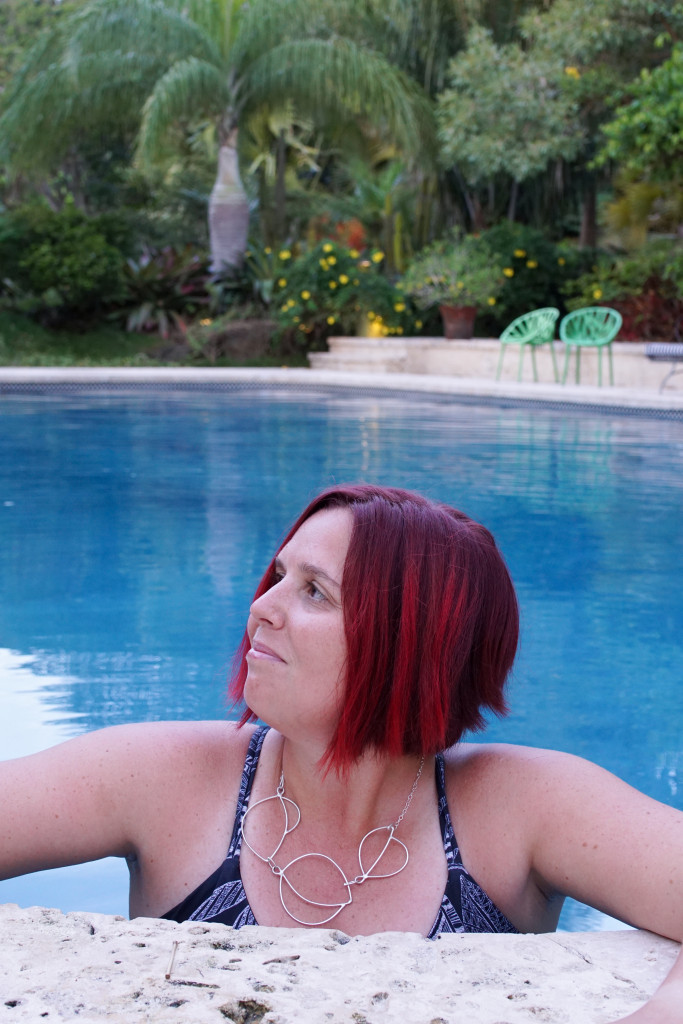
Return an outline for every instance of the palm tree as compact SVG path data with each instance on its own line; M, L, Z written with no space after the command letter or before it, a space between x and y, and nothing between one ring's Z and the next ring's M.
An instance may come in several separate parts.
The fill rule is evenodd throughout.
M38 43L8 89L0 122L0 158L15 172L43 173L55 166L86 131L103 133L114 127L138 122L136 161L142 168L151 166L169 144L172 129L212 118L218 145L218 170L208 209L213 269L241 262L246 245L248 206L238 170L238 134L241 123L259 109L291 100L299 112L320 122L355 119L387 133L409 154L434 152L432 108L423 90L376 49L355 41L350 34L358 8L354 0L174 0L94 0Z

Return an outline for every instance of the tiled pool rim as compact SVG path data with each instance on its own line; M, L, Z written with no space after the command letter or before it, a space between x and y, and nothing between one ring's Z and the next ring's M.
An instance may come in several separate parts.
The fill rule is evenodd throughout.
M0 367L0 394L161 390L272 390L285 389L298 392L391 395L398 397L423 397L432 400L479 404L484 401L504 406L530 407L535 406L558 410L598 412L676 419L683 419L683 388L672 388L660 393L644 389L497 381L484 379L392 373L367 373L312 370L303 368L87 367Z

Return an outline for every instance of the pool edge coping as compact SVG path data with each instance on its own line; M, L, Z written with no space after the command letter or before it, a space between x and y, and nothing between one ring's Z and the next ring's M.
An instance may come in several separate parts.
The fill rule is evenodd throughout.
M48 387L52 389L90 387L161 386L174 388L221 387L239 385L268 385L342 389L358 391L414 392L418 393L538 405L591 407L609 410L683 413L683 389L658 392L644 389L522 382L494 381L486 379L399 373L367 373L297 368L109 367L0 367L0 392Z

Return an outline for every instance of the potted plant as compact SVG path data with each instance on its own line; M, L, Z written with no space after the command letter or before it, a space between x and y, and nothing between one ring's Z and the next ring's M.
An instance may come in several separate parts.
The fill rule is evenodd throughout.
M445 338L450 339L472 337L476 314L494 305L504 282L503 267L499 256L493 252L487 244L475 236L465 237L439 241L424 249L411 264L403 280L403 288L414 300L418 307L425 309L438 305L442 316Z

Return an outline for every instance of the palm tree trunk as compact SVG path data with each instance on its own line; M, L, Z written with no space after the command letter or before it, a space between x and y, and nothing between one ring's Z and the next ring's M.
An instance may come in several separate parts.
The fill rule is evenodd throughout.
M248 200L240 179L236 145L237 133L233 132L219 150L218 174L209 200L209 226L212 273L217 273L226 268L238 266L243 262L247 244L249 215Z

